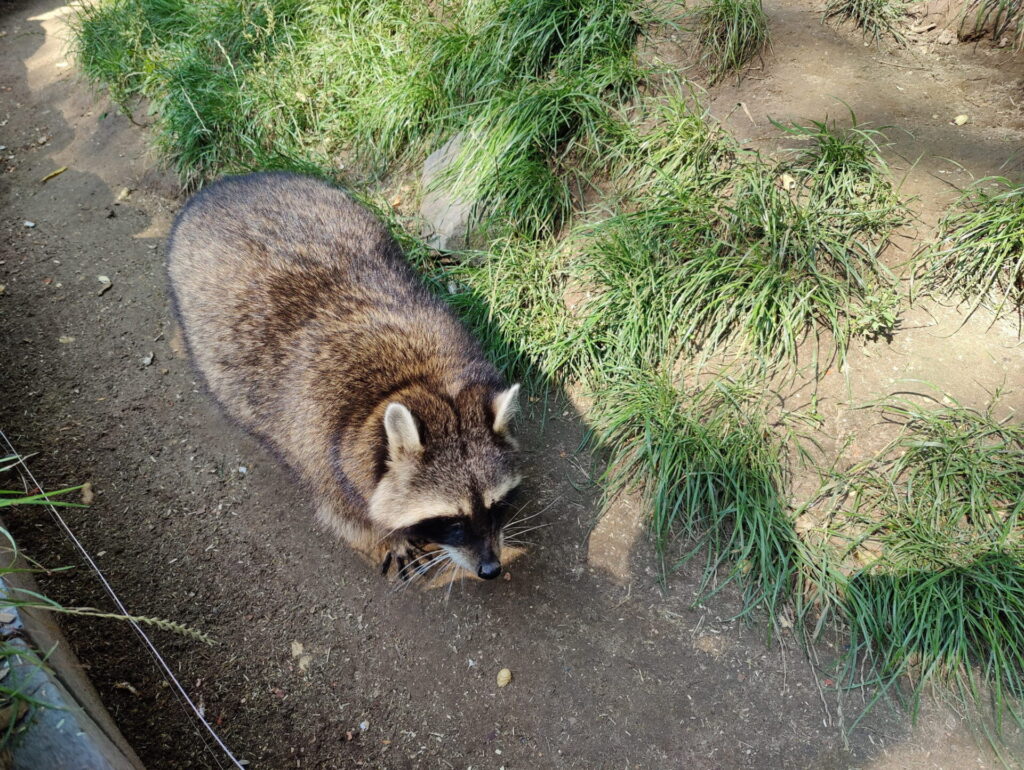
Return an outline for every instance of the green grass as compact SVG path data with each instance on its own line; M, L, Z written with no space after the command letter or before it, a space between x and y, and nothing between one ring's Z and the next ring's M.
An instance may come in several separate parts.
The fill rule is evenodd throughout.
M137 95L149 99L158 144L189 188L224 171L276 168L346 172L351 182L388 175L462 131L471 138L448 181L460 196L477 202L479 219L497 218L532 235L557 230L573 204L565 158L596 140L622 100L637 95L644 73L634 60L634 43L649 15L642 4L629 0L493 0L432 5L395 0L300 4L292 0L224 0L195 4L157 0L101 0L79 9L74 22L78 60L88 78L107 85L113 97L126 108Z
M907 41L901 29L901 23L908 13L906 0L829 0L824 10L824 20L850 21L867 37L877 43L888 35L901 45Z
M892 188L877 143L878 132L854 124L850 129L824 123L781 127L808 144L776 162L743 152L694 103L669 101L653 134L623 142L628 163L637 168L631 193L618 213L583 228L586 239L576 267L580 282L594 288L594 298L587 304L588 322L578 333L593 367L617 368L627 364L654 369L672 367L682 354L712 353L735 343L757 359L773 364L795 362L805 337L825 333L829 347L842 359L853 334L887 334L896 322L896 284L879 257L892 232L907 215Z
M994 417L993 408L980 412L959 405L926 407L904 398L882 406L886 418L901 425L901 434L872 460L854 469L842 482L842 504L827 530L833 544L843 543L833 561L836 567L824 589L839 606L851 634L843 681L846 686L881 685L874 693L875 700L888 691L906 699L915 714L923 693L940 681L964 700L979 707L994 705L998 730L1007 714L1021 724L1020 702L1024 693L1024 425Z
M996 42L1000 42L1007 38L1017 50L1024 48L1024 5L1018 0L968 0L963 4L959 33L960 39L978 39L987 34Z
M1005 178L982 179L965 191L941 220L937 242L915 256L915 272L923 291L951 295L975 308L986 302L992 304L997 315L1007 311L1019 311L1024 298L1024 185L1015 185Z
M768 20L763 8L762 0L709 0L694 12L693 19L698 43L701 50L700 61L708 73L710 84L714 85L733 72L738 76L744 67L769 44Z
M631 372L609 382L595 393L594 440L598 446L614 447L604 481L607 495L613 496L624 490L640 489L652 512L652 532L669 572L699 554L707 558L698 601L704 601L733 580L741 578L745 593L744 614L758 607L774 618L779 606L788 600L799 564L798 545L785 496L787 458L776 427L766 422L755 391L747 384L720 378L705 385L684 390L662 376L637 377Z

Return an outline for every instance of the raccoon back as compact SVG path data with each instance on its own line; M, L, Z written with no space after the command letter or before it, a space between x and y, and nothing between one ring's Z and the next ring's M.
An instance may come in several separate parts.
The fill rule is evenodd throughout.
M168 247L168 274L171 297L194 365L225 412L263 440L308 481L328 487L342 465L358 490L371 483L369 466L381 460L371 438L382 431L373 419L391 395L413 386L454 396L470 385L500 388L502 380L453 313L426 289L378 218L339 189L313 179L290 174L270 173L227 178L209 186L190 200L173 224ZM336 457L339 435L346 457Z

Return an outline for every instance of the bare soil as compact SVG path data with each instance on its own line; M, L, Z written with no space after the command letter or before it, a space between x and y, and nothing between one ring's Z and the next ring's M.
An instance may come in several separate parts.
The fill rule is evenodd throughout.
M0 169L0 424L49 489L89 481L98 495L92 507L65 511L70 523L132 611L195 624L219 640L214 648L158 631L153 635L189 691L239 757L260 768L533 768L994 767L999 765L952 710L930 705L916 725L883 704L846 741L842 732L863 705L859 695L837 699L826 673L831 646L822 644L819 676L787 631L769 643L764 621L733 622L738 597L728 587L706 607L691 607L698 576L695 566L660 584L637 505L625 500L600 520L589 460L577 452L584 425L562 393L535 403L523 426L530 507L548 526L534 532L536 547L494 585L456 584L450 593L398 590L313 525L309 500L269 456L218 413L174 349L162 270L163 238L181 198L148 149L148 133L82 84L66 51L65 8L53 0L17 0L0 5ZM727 82L712 93L714 112L754 146L771 147L778 135L766 119L817 119L853 108L860 120L898 126L890 159L921 218L891 255L895 265L931 234L940 211L972 176L1021 173L1019 150L1024 128L1024 58L986 45L937 45L926 32L908 50L866 46L857 34L820 25L820 9L808 0L768 0L774 50L739 86ZM978 315L965 326L955 310L925 303L907 312L895 340L856 347L846 372L831 372L821 390L826 443L838 448L853 434L852 461L881 443L875 416L849 407L900 388L906 378L928 380L969 405L981 406L996 385L1019 386L1024 368L1016 327ZM126 624L70 619L64 629L125 734L152 769L227 766L207 745ZM98 583L44 513L24 510L7 521L25 552L49 567L75 567L40 577L45 590L67 605L110 606ZM514 672L511 685L498 689L494 677L503 666ZM949 122L961 112L971 116L964 127ZM1006 408L1024 406L1017 390Z

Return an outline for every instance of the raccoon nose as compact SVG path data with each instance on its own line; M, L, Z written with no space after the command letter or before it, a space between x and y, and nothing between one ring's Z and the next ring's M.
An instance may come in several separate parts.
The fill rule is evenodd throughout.
M495 560L493 561L481 562L478 567L477 573L480 578L488 580L498 577L501 573L501 565L499 561Z

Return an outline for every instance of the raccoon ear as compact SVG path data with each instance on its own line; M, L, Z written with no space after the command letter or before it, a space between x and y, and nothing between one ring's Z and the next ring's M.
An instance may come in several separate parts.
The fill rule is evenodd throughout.
M422 446L416 422L408 408L397 402L392 402L386 409L384 417L384 425L387 437L389 454L393 459L401 452L417 453L422 450Z
M494 415L493 429L495 433L503 433L507 430L508 425L518 408L518 395L520 388L519 383L514 385L495 396L492 401L492 408Z

